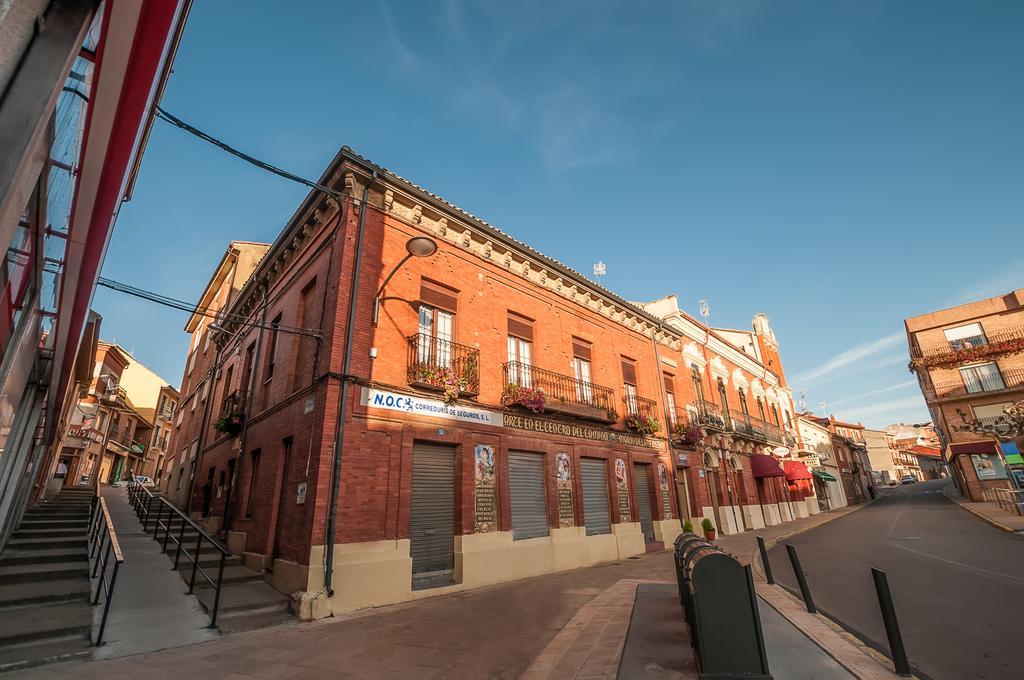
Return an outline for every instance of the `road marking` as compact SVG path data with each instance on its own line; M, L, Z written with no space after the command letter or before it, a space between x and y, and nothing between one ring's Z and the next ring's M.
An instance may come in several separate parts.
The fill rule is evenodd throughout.
M953 560L934 555L914 549L908 546L893 542L893 546L922 556L974 571L1008 579L1024 582L1024 578L985 569Z

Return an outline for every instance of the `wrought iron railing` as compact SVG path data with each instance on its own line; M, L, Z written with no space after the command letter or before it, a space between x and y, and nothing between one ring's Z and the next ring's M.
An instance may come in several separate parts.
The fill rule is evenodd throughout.
M743 436L759 441L777 443L782 443L783 439L781 429L777 426L762 419L740 412L731 412L732 430Z
M544 391L546 403L551 404L557 402L572 404L613 412L614 391L610 388L521 362L511 361L503 364L504 387L514 386L540 389Z
M952 354L967 348L996 346L1001 343L1013 340L1024 339L1024 324L991 333L987 332L982 336L977 336L952 342L943 341L920 347L912 347L910 354L912 359L916 359L947 354Z
M105 600L94 644L98 646L102 644L106 624L120 566L124 561L117 535L110 517L106 502L99 494L99 488L97 484L95 494L92 498L88 537L88 557L91 564L90 577L96 579L96 589L91 599L91 605L97 605L102 591ZM108 575L108 566L112 566Z
M410 385L430 390L445 391L451 389L458 390L460 395L475 396L479 394L479 352L476 348L437 338L427 334L414 334L408 338L407 380Z
M230 550L202 529L199 525L162 497L155 496L145 487L133 479L129 479L129 501L143 525L143 531L148 532L152 522L153 540L161 541L162 531L162 547L165 553L171 543L175 546L173 570L177 570L182 556L192 563L188 594L195 592L197 576L201 576L214 590L213 604L210 610L210 628L215 628L223 585L224 572L227 558L231 556ZM200 564L203 543L209 544L220 556L215 580ZM195 530L196 535L194 544L191 549L186 544L185 529Z
M931 401L961 398L976 394L993 394L1024 389L1024 370L1017 369L1002 372L1001 376L997 374L985 377L969 384L961 380L936 383L924 389L925 399Z
M696 403L698 414L699 424L713 430L724 431L730 429L730 423L728 410L724 414L720 407L713 403L701 400Z
M644 418L657 418L657 404L655 400L634 395L628 394L623 396L623 400L626 415Z

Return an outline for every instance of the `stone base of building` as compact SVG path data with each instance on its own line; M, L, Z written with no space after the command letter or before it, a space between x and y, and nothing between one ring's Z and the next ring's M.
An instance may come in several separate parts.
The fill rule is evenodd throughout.
M645 553L646 545L639 523L612 524L612 533L588 536L584 527L555 528L545 537L515 541L512 532L495 532L455 536L455 581L452 585L412 591L412 564L409 539L335 544L334 596L329 597L323 587L324 546L313 546L310 557L310 567L275 560L272 583L279 591L293 594L294 613L303 619L318 619L334 614L424 598L617 560ZM668 547L681 530L678 520L655 521L655 533Z
M820 508L817 496L810 496L805 499L807 510L809 515L815 515L820 512Z
M808 518L809 514L809 509L805 498L797 501L792 501L792 507L796 519Z
M781 524L782 520L778 504L771 503L773 504L763 504L764 520L766 526L775 526Z

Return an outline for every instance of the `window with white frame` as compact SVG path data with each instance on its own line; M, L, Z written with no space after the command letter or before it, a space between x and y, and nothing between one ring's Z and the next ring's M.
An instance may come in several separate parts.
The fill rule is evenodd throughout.
M952 350L959 350L971 347L981 346L987 344L987 339L980 323L977 322L944 330L943 332Z
M959 369L968 393L975 393L993 391L1004 389L1005 385L1002 376L996 363L991 362L972 366L964 367Z

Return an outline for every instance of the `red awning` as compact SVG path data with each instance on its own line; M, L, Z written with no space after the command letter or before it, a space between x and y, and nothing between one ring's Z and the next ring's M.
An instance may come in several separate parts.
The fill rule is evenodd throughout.
M777 460L771 456L760 454L755 454L751 456L751 465L753 476L758 478L773 477L781 477L785 475Z
M785 478L789 481L794 481L806 479L810 479L812 475L805 465L798 461L783 461Z
M980 441L960 444L950 444L950 457L963 454L993 454L997 453L994 441Z

